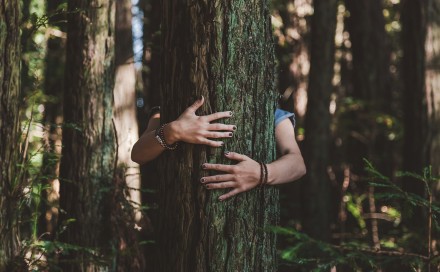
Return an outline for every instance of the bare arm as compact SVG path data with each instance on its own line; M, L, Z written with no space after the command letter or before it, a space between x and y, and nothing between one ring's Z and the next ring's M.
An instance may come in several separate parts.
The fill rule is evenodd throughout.
M165 140L167 144L171 145L178 141L195 144L202 144L214 147L219 147L223 145L223 141L215 141L211 139L228 138L233 137L233 132L237 126L217 123L210 123L216 120L233 116L231 111L227 111L223 112L219 112L205 116L196 116L196 110L202 106L204 102L203 96L181 114L178 119L168 124L164 129ZM160 114L156 114L150 118L147 129L133 147L131 155L132 161L143 164L152 160L159 156L165 150L155 138L155 131L160 125Z
M280 155L280 158L273 162L267 165L268 171L268 184L273 185L280 184L293 181L298 179L305 175L306 170L303 158L301 152L295 139L295 133L291 122L288 118L279 123L275 130L276 141L278 150Z
M230 159L240 162L235 165L231 165L213 164L205 163L202 167L207 170L211 169L225 172L225 174L213 176L204 177L200 180L205 185L207 189L219 189L232 188L232 190L225 194L219 197L220 200L224 200L242 192L250 190L259 185L260 181L260 166L258 162L244 155L232 152L226 152L225 156ZM267 165L268 173L268 185L274 185L290 182L296 180L305 175L306 171L305 165L300 151L295 139L294 129L290 120L286 119L276 126L275 133L277 148L281 155L277 160Z

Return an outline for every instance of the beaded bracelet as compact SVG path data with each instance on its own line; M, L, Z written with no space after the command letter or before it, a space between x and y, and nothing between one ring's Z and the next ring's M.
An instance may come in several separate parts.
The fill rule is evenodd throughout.
M174 150L177 148L178 144L178 142L175 143L171 145L168 145L166 142L164 132L164 128L169 124L167 123L163 125L160 128L156 129L155 136L155 137L159 143L162 147L168 150Z
M266 183L267 185L268 179L268 174L267 165L265 163L261 162L259 162L260 166L260 179L259 183L260 187L263 187Z

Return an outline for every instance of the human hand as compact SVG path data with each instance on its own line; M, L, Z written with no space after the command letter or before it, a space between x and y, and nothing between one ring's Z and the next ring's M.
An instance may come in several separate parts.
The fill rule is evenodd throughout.
M214 164L204 163L201 167L206 170L213 170L225 172L227 174L223 174L212 176L202 177L200 181L208 190L217 189L234 188L226 194L220 196L218 199L222 201L235 195L252 189L260 184L260 174L261 176L260 164L247 156L233 152L225 152L226 157L233 160L239 161L239 163L235 165Z
M219 147L223 145L223 141L215 141L210 139L228 138L232 137L233 133L236 129L236 125L229 125L218 123L209 123L218 119L231 117L233 114L231 111L219 112L204 116L196 116L196 110L202 106L204 102L204 97L202 96L197 101L183 112L176 121L172 122L167 126L168 130L165 134L167 138L167 143L172 144L177 141L181 141L194 144L202 144L214 147Z

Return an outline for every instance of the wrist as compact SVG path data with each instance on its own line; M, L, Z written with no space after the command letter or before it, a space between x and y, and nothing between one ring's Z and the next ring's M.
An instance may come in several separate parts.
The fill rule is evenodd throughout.
M165 140L167 144L172 145L180 140L178 127L177 121L175 121L168 123L169 124L164 127L164 134Z
M271 164L266 164L267 168L267 184L269 185L273 185L274 181L275 183L273 172L274 174L273 165Z

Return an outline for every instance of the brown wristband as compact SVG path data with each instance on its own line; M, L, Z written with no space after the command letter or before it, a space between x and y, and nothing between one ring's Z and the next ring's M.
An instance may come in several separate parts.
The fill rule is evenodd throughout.
M167 123L163 125L160 128L156 129L155 136L155 137L159 143L162 147L168 150L174 150L177 148L178 144L178 142L175 143L171 145L168 145L166 142L164 132L164 127L165 127L169 124Z

